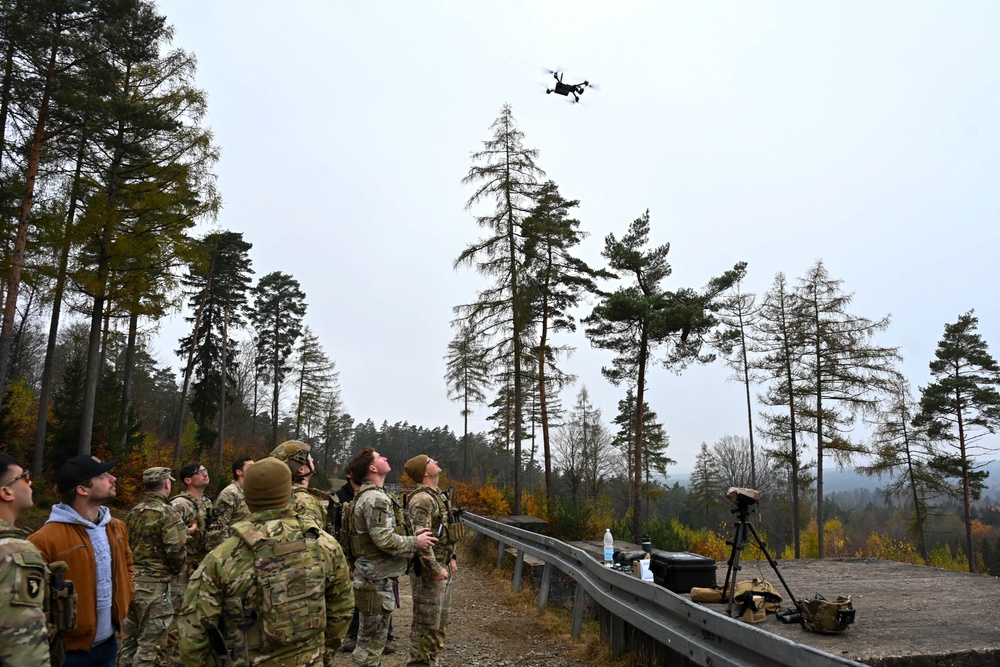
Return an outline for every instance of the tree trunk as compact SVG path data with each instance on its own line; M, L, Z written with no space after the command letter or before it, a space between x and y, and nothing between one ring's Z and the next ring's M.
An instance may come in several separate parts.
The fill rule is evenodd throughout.
M122 376L122 402L119 420L119 427L121 431L119 444L121 454L124 455L128 441L130 421L130 416L133 394L133 386L135 359L135 352L137 336L138 304L135 304L133 311L130 315L124 364Z
M636 426L634 450L633 513L633 527L634 539L636 543L641 543L642 528L641 513L641 490L642 452L644 389L648 350L648 333L644 328L641 335L639 351L636 406L635 410L636 418Z
M181 391L179 399L177 428L175 438L173 459L176 465L180 462L182 440L185 423L186 400L194 365L194 356L200 331L200 326L214 274L214 263L210 267L206 285L203 292L201 301L195 315L195 321L193 329L191 346L184 369Z
M221 356L220 369L221 381L219 415L217 466L218 470L223 470L223 455L225 438L227 391L227 372L228 368L227 361L229 310L229 306L223 307L223 322L221 346Z
M50 50L43 92L26 164L24 189L12 253L11 264L0 332L0 406L7 385L14 321L24 259L29 219L34 197L35 186L40 164L42 146L46 139L46 125L54 79L58 47L55 43Z
M86 138L81 138L66 219L66 223L53 296L53 302L41 382L32 465L33 470L39 471L43 470L44 450L46 440L47 420L53 382L53 365L59 327L61 308L67 275L69 254L72 246L72 233L78 201Z

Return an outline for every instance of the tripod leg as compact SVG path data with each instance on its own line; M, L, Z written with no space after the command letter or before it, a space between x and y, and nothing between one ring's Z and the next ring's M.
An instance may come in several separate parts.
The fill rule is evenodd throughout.
M791 603L794 607L798 607L797 601L789 586L783 577L776 562L767 550L765 544L760 537L753 525L748 523L747 525L753 537L755 542L765 556L774 571L791 599Z
M731 616L734 598L736 579L737 575L741 568L740 561L741 552L745 543L746 537L746 528L749 524L741 520L737 523L736 530L732 545L732 551L723 592L728 595L727 616Z

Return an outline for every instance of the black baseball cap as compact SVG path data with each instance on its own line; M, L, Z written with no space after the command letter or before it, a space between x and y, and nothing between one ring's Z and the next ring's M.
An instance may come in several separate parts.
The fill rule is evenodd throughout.
M100 475L112 469L118 464L118 460L103 462L96 457L89 455L80 455L66 461L59 469L57 475L57 490L59 494L64 494L90 479Z

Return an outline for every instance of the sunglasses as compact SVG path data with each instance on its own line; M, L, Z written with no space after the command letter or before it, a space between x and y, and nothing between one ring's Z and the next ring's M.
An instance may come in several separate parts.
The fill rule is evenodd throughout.
M30 481L30 470L24 470L22 473L14 477L3 484L0 487L7 487L12 485L18 481L23 478Z

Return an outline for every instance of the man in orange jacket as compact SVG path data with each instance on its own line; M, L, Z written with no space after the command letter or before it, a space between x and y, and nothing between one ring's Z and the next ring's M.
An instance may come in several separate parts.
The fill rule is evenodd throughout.
M47 523L28 538L41 552L47 563L63 559L67 564L66 578L73 581L78 598L76 630L67 631L64 636L66 655L64 667L114 667L117 649L117 638L128 610L134 589L132 557L124 522L113 517L105 504L116 496L116 478L109 472L118 461L103 462L89 455L80 455L65 462L57 474L57 489L63 502L53 506Z

